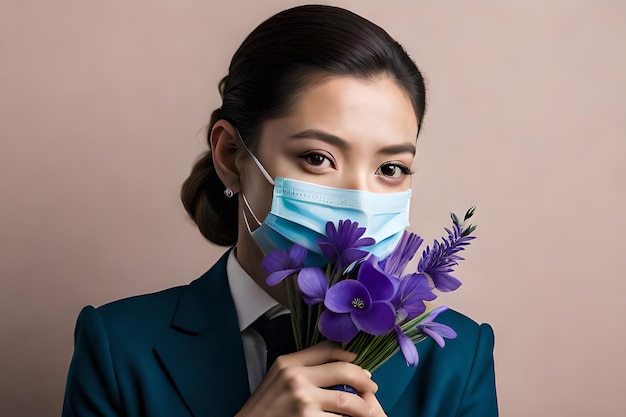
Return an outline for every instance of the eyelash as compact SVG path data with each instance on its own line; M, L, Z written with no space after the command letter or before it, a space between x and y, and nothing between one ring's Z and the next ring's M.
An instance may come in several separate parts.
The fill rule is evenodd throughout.
M335 168L335 163L330 157L319 152L309 152L298 157L303 160L303 162L312 167L319 168L326 160L330 164L332 168ZM397 178L401 176L396 177L384 174L380 171L385 168L398 168L402 175L411 175L414 173L409 167L404 164L400 162L388 162L383 164L376 170L376 174L384 176L390 178ZM318 158L322 160L322 162L318 164L311 163L311 158Z
M319 164L314 164L310 162L312 158L319 158L329 162L330 163L332 168L335 168L335 164L333 160L328 156L318 152L309 152L300 156L299 158L303 160L303 162L312 167L317 168L324 163L323 161Z
M396 178L396 177L383 174L381 171L384 168L392 167L397 168L400 170L401 174L406 175L411 175L414 173L409 167L402 163L398 162L388 162L390 163L385 163L380 166L375 173L383 175L387 177Z

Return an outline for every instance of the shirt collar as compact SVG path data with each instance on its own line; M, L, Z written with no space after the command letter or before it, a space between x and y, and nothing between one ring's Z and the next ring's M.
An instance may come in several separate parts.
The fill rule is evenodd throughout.
M277 301L265 292L245 271L239 263L235 255L235 250L232 250L229 255L227 263L227 275L232 297L234 302L238 317L240 331L243 331L261 316L269 310L280 305Z

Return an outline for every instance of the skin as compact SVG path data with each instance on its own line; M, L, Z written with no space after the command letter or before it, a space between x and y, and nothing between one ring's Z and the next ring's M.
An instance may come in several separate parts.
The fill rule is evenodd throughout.
M256 156L273 178L278 176L306 181L328 186L382 193L404 191L411 186L410 167L414 161L418 122L410 100L402 88L389 76L381 75L367 80L344 76L326 77L318 80L299 94L293 107L287 116L266 121L262 126ZM368 372L350 363L355 357L329 341L300 352L279 357L238 416L304 416L333 415L328 412L342 413L354 417L385 415L375 396L377 388ZM258 226L245 206L242 195L246 197L256 217L262 222L270 208L273 188L243 147L233 126L224 119L214 125L211 138L215 167L223 183L237 193L241 207L236 254L239 263L262 288L283 305L287 305L284 286L269 287L265 283L267 274L261 267L262 252L247 230L242 216L246 215L252 229ZM358 395L320 388L338 384L346 384L358 389Z

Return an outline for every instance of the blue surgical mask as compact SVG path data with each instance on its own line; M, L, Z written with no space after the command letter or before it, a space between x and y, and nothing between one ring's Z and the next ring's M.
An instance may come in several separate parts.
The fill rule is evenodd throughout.
M264 221L260 222L252 210L246 198L242 193L243 200L259 227L252 231L244 209L244 219L251 234L265 254L277 249L286 249L296 242L308 249L310 254L306 263L310 265L320 265L326 263L317 242L321 238L326 237L326 225L329 221L337 225L339 221L348 219L366 228L364 236L372 238L376 241L374 245L362 248L383 259L390 254L409 225L409 211L411 190L393 193L377 193L358 190L335 188L297 180L279 177L274 180L254 155L248 151L265 177L274 187L271 209Z

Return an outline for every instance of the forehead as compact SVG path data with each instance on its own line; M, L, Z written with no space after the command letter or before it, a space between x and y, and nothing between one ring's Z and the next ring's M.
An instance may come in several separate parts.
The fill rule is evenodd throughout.
M265 123L269 128L278 126L291 130L319 129L348 140L360 138L366 138L403 141L415 141L417 137L418 122L412 103L406 92L395 80L388 76L383 75L370 79L365 79L341 76L326 77L310 84L299 93L286 116Z

